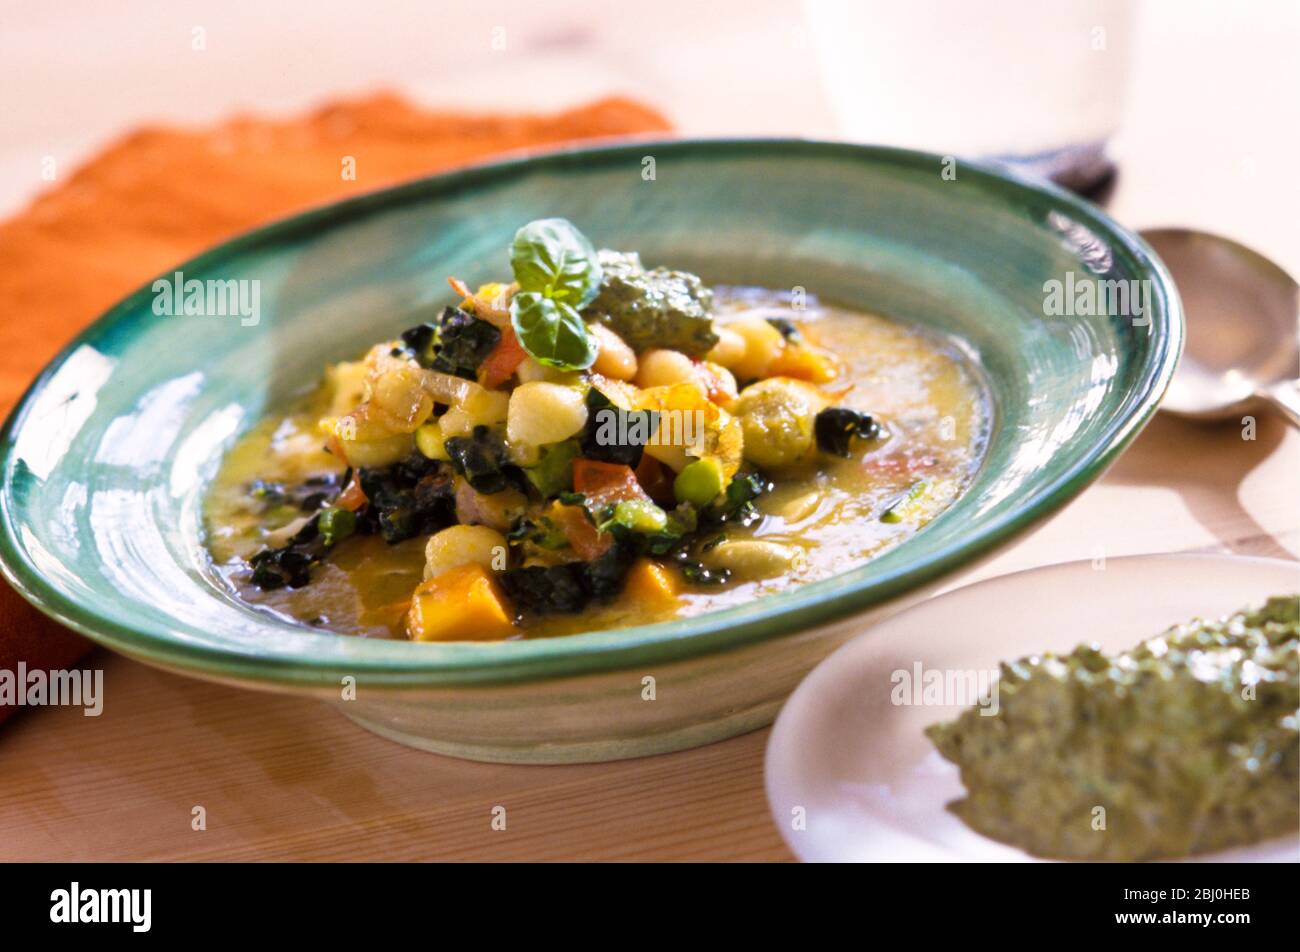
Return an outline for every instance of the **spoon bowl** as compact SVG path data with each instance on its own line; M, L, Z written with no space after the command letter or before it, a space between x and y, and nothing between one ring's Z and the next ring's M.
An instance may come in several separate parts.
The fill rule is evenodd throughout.
M1300 428L1300 289L1293 278L1273 262L1241 244L1216 235L1185 229L1156 229L1142 232L1142 237L1155 249L1173 276L1183 302L1187 333L1182 361L1162 404L1162 409L1187 417L1210 420L1238 417L1263 407L1279 411Z

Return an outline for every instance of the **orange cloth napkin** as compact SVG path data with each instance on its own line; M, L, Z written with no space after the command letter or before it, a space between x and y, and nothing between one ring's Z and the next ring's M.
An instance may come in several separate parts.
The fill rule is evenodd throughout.
M549 116L499 116L426 111L386 93L357 101L332 104L304 116L282 121L238 117L207 130L145 129L128 136L61 181L0 229L0 416L8 413L30 380L74 334L121 297L204 248L251 227L307 207L475 161L503 152L598 137L663 132L671 128L660 114L638 103L614 98ZM29 607L10 587L0 582L0 668L56 669L70 667L90 648L88 643ZM344 177L345 157L354 159L355 178ZM15 710L0 705L0 722Z

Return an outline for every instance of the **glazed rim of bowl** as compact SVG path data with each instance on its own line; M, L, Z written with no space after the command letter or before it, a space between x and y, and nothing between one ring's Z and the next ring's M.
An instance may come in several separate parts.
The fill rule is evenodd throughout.
M430 644L323 633L309 635L320 652L278 651L272 638L256 651L227 649L178 640L163 625L126 626L70 598L44 578L19 545L9 482L0 486L0 571L22 596L52 618L102 644L143 661L212 677L290 685L335 684L349 674L377 686L408 687L522 681L661 663L734 648L835 621L937 578L972 560L1056 510L1104 471L1152 417L1177 365L1184 334L1181 306L1168 270L1148 246L1089 203L1049 183L1023 181L982 163L962 161L963 182L1047 209L1064 210L1103 239L1138 271L1152 277L1152 355L1116 416L1095 443L1019 505L978 526L963 540L948 544L923 561L878 573L870 562L846 572L744 604L669 622L541 639ZM913 150L803 139L774 138L676 139L639 138L611 144L519 153L503 159L443 173L308 210L242 234L174 268L198 272L244 252L325 225L359 218L417 196L427 198L537 169L553 169L640 154L650 145L661 155L697 152L829 155L906 167L937 168L943 157ZM0 473L7 473L14 440L40 390L76 348L111 334L151 292L152 280L108 310L60 351L28 388L0 430Z

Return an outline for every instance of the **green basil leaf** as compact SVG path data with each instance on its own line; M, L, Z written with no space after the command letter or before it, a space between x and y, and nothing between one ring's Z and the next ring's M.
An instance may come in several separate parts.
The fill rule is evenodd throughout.
M522 291L515 294L511 303L512 325L522 346L538 362L566 371L582 370L591 366L597 355L597 346L579 313L569 303L548 298L537 292Z
M590 303L599 291L602 275L596 252L589 240L571 222L561 218L534 220L517 231L511 249L511 263L515 279L522 291L538 293L553 300L565 302L578 310Z

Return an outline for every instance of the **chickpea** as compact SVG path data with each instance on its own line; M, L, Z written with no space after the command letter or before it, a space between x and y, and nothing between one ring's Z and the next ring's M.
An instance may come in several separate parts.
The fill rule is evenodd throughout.
M424 578L428 579L465 564L477 563L491 570L503 569L508 542L500 532L483 525L455 525L439 531L429 538L425 552Z
M538 381L519 385L509 397L507 420L507 439L509 443L537 447L564 440L579 432L586 425L587 413L584 393L578 389L547 382Z
M377 467L389 465L404 459L413 452L415 445L414 434L400 433L389 437L372 440L339 440L349 466L356 467Z
M701 367L709 379L711 400L725 407L730 406L738 396L737 382L730 370L720 364L707 360Z
M594 372L613 379L631 381L638 375L638 359L631 347L615 332L605 325L597 322L588 325L588 330L596 340L598 345L598 354L592 368Z
M386 416L395 432L413 432L430 417L433 407L433 399L423 390L421 374L418 368L407 366L401 366L378 373L372 380L371 404Z
M331 391L330 413L336 417L354 410L365 398L367 367L363 361L337 363L329 368L326 373Z
M669 349L651 349L642 354L636 380L637 385L642 388L665 386L687 382L699 384L699 377L695 363L683 353Z
M743 318L727 326L745 340L744 356L728 365L739 380L751 380L764 377L785 348L785 339L780 332L763 318Z
M730 369L744 359L746 348L745 338L729 327L715 325L715 332L718 338L717 342L707 355L706 360L719 364Z

